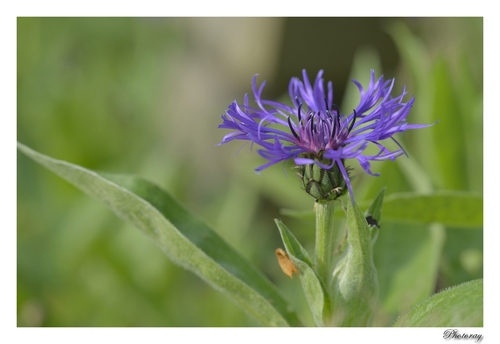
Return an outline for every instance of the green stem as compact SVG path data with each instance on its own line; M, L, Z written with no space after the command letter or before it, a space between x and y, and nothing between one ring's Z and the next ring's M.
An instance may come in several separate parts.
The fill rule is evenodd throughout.
M316 221L316 246L315 250L316 264L318 275L324 282L327 286L333 271L331 267L334 249L334 232L333 223L334 201L318 201L315 203Z

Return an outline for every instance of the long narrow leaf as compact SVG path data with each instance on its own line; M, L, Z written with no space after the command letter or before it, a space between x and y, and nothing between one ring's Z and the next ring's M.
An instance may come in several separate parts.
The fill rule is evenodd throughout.
M169 195L154 185L137 177L112 175L103 176L95 172L67 162L54 159L39 153L18 142L18 149L25 154L91 196L102 201L119 216L134 225L156 243L167 255L175 263L195 273L216 289L224 293L264 325L269 326L286 326L299 324L296 316L269 280L241 256L204 223L190 214Z
M385 197L383 205L384 213L384 220L396 222L408 222L425 224L434 223L440 223L446 226L464 228L481 228L483 225L483 200L481 196L474 193L458 191L437 191L429 194L409 193L397 193ZM314 220L314 212L310 211L298 211L282 209L281 214L306 220ZM343 210L339 209L335 211L335 215L343 216ZM371 202L361 202L360 207L368 206Z
M318 277L314 271L311 259L306 251L287 227L279 219L275 220L287 252L292 261L298 269L302 286L316 325L319 326L324 326L324 316L329 314L329 304L327 294Z

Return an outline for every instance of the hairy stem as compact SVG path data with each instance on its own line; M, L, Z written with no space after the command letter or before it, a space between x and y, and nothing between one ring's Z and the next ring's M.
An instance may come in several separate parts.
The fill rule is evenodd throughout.
M315 243L316 245L315 249L316 265L318 275L324 282L327 286L332 273L332 260L334 249L334 232L333 223L334 201L318 201L315 203L316 221L316 239Z

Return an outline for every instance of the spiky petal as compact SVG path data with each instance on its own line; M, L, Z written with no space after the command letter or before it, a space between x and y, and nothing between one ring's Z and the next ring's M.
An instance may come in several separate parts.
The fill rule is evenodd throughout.
M223 123L218 127L233 130L225 136L220 145L235 140L250 141L262 147L257 153L269 161L255 170L260 171L279 162L293 159L296 165L305 166L313 164L327 171L336 171L342 176L353 200L354 198L348 172L344 164L344 160L357 159L361 166L368 174L377 176L370 169L370 161L392 160L405 153L393 135L406 130L423 128L433 125L409 124L406 119L415 100L412 96L409 101L402 101L407 93L405 88L397 98L391 96L395 80L384 80L383 75L376 80L374 71L371 71L371 78L366 90L358 81L353 80L360 92L360 103L350 114L341 114L338 107L333 103L333 87L330 81L325 88L321 69L312 85L305 70L302 71L302 80L295 77L291 79L289 86L289 94L292 101L292 106L280 102L262 99L262 94L265 82L258 87L256 74L252 80L253 95L257 107L250 106L246 94L243 105L233 101L222 117ZM401 149L391 151L382 143L387 139L395 141ZM370 145L376 145L380 151L375 155L364 155L364 151ZM345 192L326 192L326 194L339 196Z

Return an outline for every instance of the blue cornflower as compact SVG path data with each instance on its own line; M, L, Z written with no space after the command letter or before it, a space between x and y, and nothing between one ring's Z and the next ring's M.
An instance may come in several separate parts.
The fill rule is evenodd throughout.
M223 138L221 144L236 140L250 141L261 146L257 153L269 161L255 170L260 171L278 162L293 159L300 171L299 176L306 191L318 200L327 199L334 199L345 193L347 187L354 201L348 170L344 164L344 159L357 159L362 167L368 174L376 176L370 169L370 161L392 160L405 153L402 147L392 136L396 133L411 129L425 128L430 125L408 124L406 119L414 102L414 97L404 103L403 98L407 93L404 87L401 95L393 98L391 94L395 80L384 80L383 75L376 80L374 71L371 71L371 79L366 90L358 81L353 80L360 92L360 103L350 114L341 114L338 107L333 103L333 86L330 80L325 91L322 70L318 74L312 86L305 70L303 70L303 81L295 77L289 82L289 92L293 107L280 102L262 99L262 92L265 85L265 81L257 88L256 74L251 81L255 102L259 108L249 105L248 93L244 98L244 103L240 106L235 100L230 104L219 127L234 130ZM401 148L390 152L380 141L391 139ZM377 155L364 155L363 153L370 143L380 148Z

